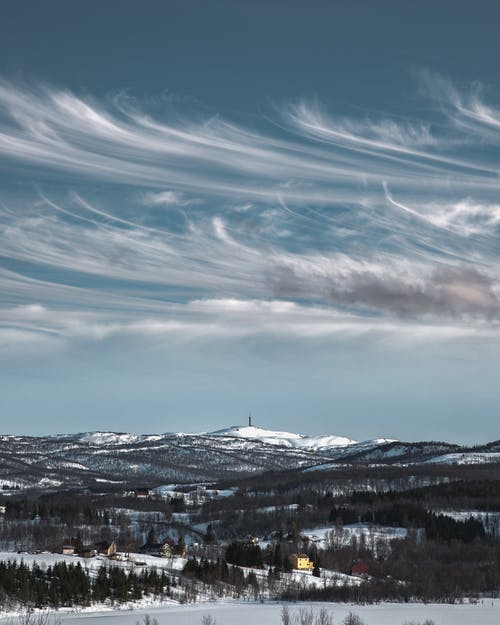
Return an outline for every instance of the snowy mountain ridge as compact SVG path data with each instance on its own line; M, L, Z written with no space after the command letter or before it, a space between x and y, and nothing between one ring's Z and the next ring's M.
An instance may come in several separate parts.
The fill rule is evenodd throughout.
M368 465L373 464L464 464L497 463L500 459L500 440L480 446L468 447L442 442L404 442L382 438L358 442L349 438L335 435L307 435L266 429L249 425L237 425L213 432L193 433L136 434L121 432L91 432L46 436L0 435L0 488L46 488L75 487L100 488L107 483L116 490L116 484L143 485L147 483L153 486L173 482L203 482L238 477L270 471L327 471L344 464Z
M330 435L307 435L283 431L276 431L250 425L236 425L211 432L189 433L182 432L159 434L133 434L122 432L112 432L98 431L81 433L77 435L80 441L94 445L114 445L135 444L141 442L157 441L165 437L175 436L179 438L186 436L193 436L208 437L215 436L223 438L237 438L261 442L266 444L312 450L322 450L359 444L358 441L342 436ZM393 439L375 439L371 441L365 441L366 445L379 444L393 441ZM62 438L72 435L57 435Z

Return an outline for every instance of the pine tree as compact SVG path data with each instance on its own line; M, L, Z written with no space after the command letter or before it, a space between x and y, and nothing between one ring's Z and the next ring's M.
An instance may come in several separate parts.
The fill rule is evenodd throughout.
M147 535L147 540L145 541L149 544L153 544L157 543L157 540L155 531L153 527L151 527Z

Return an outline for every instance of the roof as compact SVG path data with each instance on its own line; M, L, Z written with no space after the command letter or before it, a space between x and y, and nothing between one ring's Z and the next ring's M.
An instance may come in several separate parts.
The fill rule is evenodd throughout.
M368 565L366 563L362 562L358 562L358 563L353 564L351 568L351 571L358 571L367 572L369 569Z
M162 547L163 543L145 543L141 548L141 550L150 549L159 549Z

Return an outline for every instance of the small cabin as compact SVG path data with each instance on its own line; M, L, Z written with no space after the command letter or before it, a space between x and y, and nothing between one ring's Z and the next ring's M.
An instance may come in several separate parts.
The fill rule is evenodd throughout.
M106 541L102 541L95 545L96 550L100 555L104 555L108 557L112 557L112 556L116 555L117 549L116 543L114 541L110 543Z
M62 548L62 554L65 555L74 555L75 553L75 547L72 545L63 545Z
M176 545L175 546L173 550L173 555L175 556L182 557L186 557L187 553L187 550L185 545L184 544L178 545L180 544Z
M257 545L259 544L259 540L258 536L257 536L249 534L245 537L246 542L251 545Z
M160 552L162 547L162 543L155 543L147 542L139 549L140 553L147 555L158 556L160 555Z
M369 568L367 564L363 562L358 562L354 564L353 564L351 568L351 575L355 576L360 577L367 575L369 571Z
M151 496L151 494L152 494L150 489L146 487L139 487L134 490L134 495L136 498L145 499Z
M311 571L314 567L314 562L310 560L306 554L301 553L299 554L290 554L289 559L290 563L293 569L298 570L302 570Z

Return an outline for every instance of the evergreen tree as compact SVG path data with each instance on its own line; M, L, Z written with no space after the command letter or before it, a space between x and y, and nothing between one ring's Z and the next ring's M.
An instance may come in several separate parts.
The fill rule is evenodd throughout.
M149 544L153 544L157 543L157 540L155 531L153 527L151 525L149 532L148 531L146 542Z

